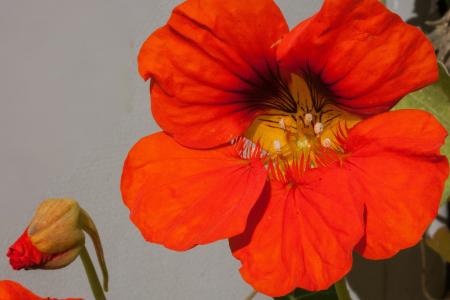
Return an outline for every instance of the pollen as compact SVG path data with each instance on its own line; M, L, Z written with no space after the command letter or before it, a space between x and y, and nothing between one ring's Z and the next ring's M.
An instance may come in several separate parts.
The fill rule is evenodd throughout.
M306 138L301 139L297 140L297 144L296 142L298 148L301 149L307 148L311 148L311 145Z

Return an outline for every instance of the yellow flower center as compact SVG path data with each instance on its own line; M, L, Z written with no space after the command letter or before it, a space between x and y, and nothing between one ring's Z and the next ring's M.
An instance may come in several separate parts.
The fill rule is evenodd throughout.
M296 159L301 159L308 162L308 167L317 167L325 164L326 159L322 157L324 152L341 154L342 150L339 141L339 137L344 134L346 130L352 127L360 121L360 117L347 112L336 106L331 98L325 95L314 81L306 77L302 77L296 74L292 74L289 83L282 87L277 97L268 100L269 108L255 120L244 135L253 142L260 145L264 150L268 152L270 157L280 159L287 162L291 162Z

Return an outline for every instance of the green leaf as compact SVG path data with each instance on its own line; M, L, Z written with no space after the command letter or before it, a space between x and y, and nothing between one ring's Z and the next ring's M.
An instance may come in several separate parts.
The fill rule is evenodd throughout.
M439 81L418 91L411 93L406 96L393 108L394 110L401 109L419 109L427 111L433 114L450 133L450 77L446 70L445 66L439 62ZM449 200L450 192L450 179L447 179L445 186L441 204ZM445 144L441 149L441 153L450 159L450 138L447 137Z
M438 229L431 239L427 239L426 241L427 245L440 255L443 259L450 263L450 232L448 228L447 227L443 227L439 229Z
M276 300L339 300L335 289L333 285L330 289L324 291L316 292L310 292L305 290L299 289L297 289L290 294L282 297L273 298Z

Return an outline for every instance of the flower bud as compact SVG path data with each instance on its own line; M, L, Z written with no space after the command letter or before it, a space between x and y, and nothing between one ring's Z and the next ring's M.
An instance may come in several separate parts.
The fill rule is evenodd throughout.
M81 209L76 201L67 199L50 199L42 202L38 208L29 226L18 240L10 247L7 255L10 259L11 266L15 269L31 269L35 268L52 269L61 268L69 264L78 256L79 252L84 245L85 239L80 222L80 213Z
M18 283L13 281L7 280L0 280L0 299L3 300L59 300L55 298L44 297L40 297L36 295ZM68 300L81 300L83 299L77 298L69 298Z
M108 276L102 248L99 236L96 228L91 218L79 205L77 201L69 199L46 199L39 205L31 222L22 235L9 249L7 255L9 257L12 268L16 270L25 269L57 269L65 267L77 258L85 244L85 236L84 232L87 232L93 241L104 277L104 281L105 291L107 287Z

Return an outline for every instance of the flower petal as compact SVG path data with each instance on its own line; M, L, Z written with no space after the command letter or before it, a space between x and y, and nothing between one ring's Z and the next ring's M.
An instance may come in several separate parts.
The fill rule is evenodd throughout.
M41 268L48 262L54 258L55 254L47 254L42 252L38 249L33 244L28 234L28 227L14 244L10 246L8 250L7 255L9 259L11 267L15 270L26 269L30 269Z
M158 133L144 138L136 144L130 152L124 166L121 189L124 201L131 211L131 219L148 241L158 243L175 250L186 250L198 244L204 244L236 235L244 231L248 215L258 198L265 184L267 173L262 163L258 159L243 160L236 154L235 145L209 150L194 150L182 147L164 133Z
M257 104L271 95L273 91L268 82L277 70L274 45L289 29L279 9L272 0L233 0L225 1L203 0L188 0L176 8L167 24L152 34L142 46L138 59L139 71L144 79L153 78L151 91L153 112L158 123L179 142L187 146L197 148L207 148L227 143L230 139L239 135L248 127L255 113Z
M4 280L0 281L0 299L5 300L42 300L45 298L42 298L34 294L25 288L21 285L13 281L7 280Z
M346 181L341 177L338 183L336 175L343 173L332 168L325 173L317 170L309 171L296 187L290 187L278 182L272 182L271 189L265 192L250 215L248 227L244 233L230 239L230 245L234 256L243 263L240 271L243 278L259 291L273 297L280 296L287 294L297 287L313 291L326 289L341 278L350 270L352 263L352 250L361 238L363 231L363 206L354 201Z
M8 280L0 280L0 299L3 300L56 300L56 298L46 298L48 297L43 298L36 295L24 287L20 284L16 282ZM65 300L81 300L83 299L77 298L69 298Z
M447 132L430 113L417 110L399 110L378 115L361 122L349 131L348 138L343 146L349 154L344 163L344 169L351 173L352 186L355 196L364 201L366 209L366 221L365 236L358 247L358 251L366 258L377 259L383 259L395 255L398 251L415 245L421 238L426 228L436 216L445 181L449 172L447 159L439 154L439 149L444 142Z
M301 23L286 36L278 48L277 56L282 67L295 71L309 72L320 77L321 81L339 104L351 112L368 115L386 111L406 94L437 80L438 74L436 59L432 45L419 29L405 23L395 14L390 12L377 0L325 0L323 7L316 15Z
M242 103L222 105L207 105L200 103L194 103L188 104L180 102L177 97L169 95L160 87L158 83L152 83L151 91L152 99L151 106L155 119L161 127L173 133L174 137L178 142L198 148L206 148L211 146L223 144L237 135L232 133L240 133L246 120L253 120L258 112L250 110L242 110ZM205 98L212 96L215 91L211 91ZM200 93L197 95L201 98L204 93Z

